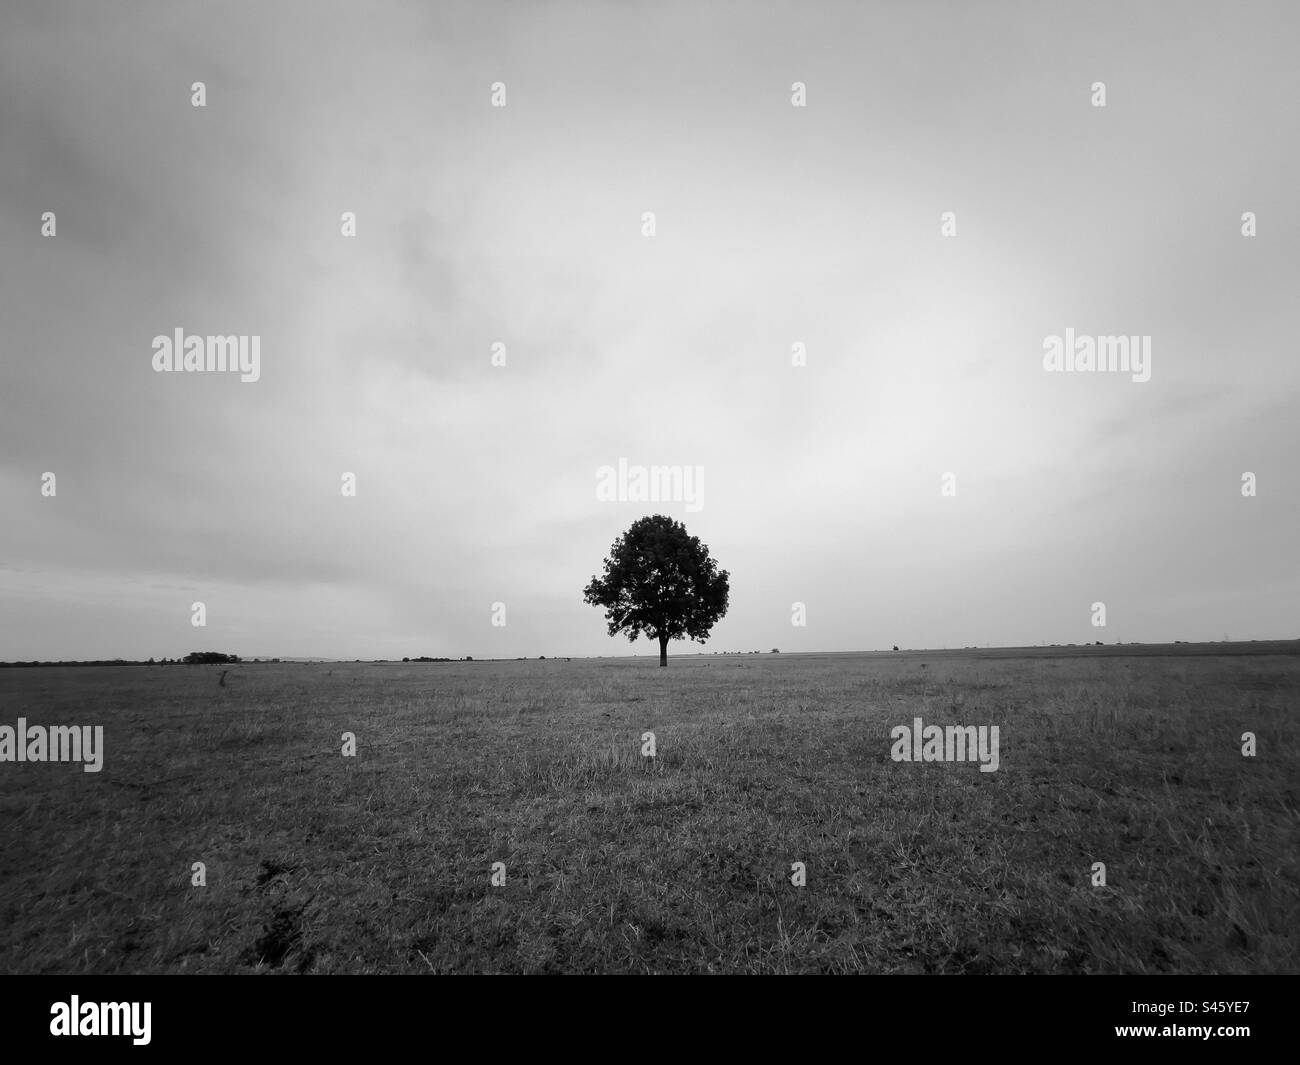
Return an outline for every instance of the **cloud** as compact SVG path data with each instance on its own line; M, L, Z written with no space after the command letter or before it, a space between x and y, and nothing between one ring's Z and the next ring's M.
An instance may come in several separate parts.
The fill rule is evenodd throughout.
M1187 11L1174 40L1158 7L1125 16L992 9L681 9L417 5L11 6L0 32L0 323L0 492L6 517L0 632L16 657L185 654L192 634L176 625L176 596L209 595L235 653L336 655L624 653L579 592L638 508L596 500L595 468L618 462L705 466L706 509L683 517L734 574L734 610L717 631L722 645L802 649L1083 639L1091 600L1115 596L1127 640L1294 632L1295 608L1268 592L1292 551L1297 427L1292 192L1296 142L1275 134L1297 87L1284 7L1233 24ZM1043 374L1041 339L1066 329L1153 336L1152 381ZM174 330L262 337L261 381L151 372L150 340ZM793 600L816 604L808 631L787 632ZM1240 469L1262 470L1260 498L1242 501ZM1102 78L1111 88L1107 110L1089 107L1087 87ZM1260 236L1238 235L1243 209L1259 211ZM506 630L487 624L494 600L512 606ZM792 81L808 83L809 108L790 107ZM39 236L43 210L57 211L58 237ZM505 81L509 106L491 108L488 87ZM58 473L58 497L39 495L42 472ZM941 212L956 212L958 236L939 236ZM190 106L190 83L202 80L209 106ZM357 237L340 235L342 212L356 212ZM939 494L943 473L957 474L957 497ZM1189 587L1207 603L1204 618L1188 610ZM357 475L356 498L340 494L342 473Z

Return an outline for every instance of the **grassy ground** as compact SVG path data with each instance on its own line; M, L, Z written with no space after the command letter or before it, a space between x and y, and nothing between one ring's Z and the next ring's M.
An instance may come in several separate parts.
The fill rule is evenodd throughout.
M0 764L0 968L7 972L741 971L746 972L1243 972L1300 970L1299 657L809 657L676 658L665 671L650 661L0 669L0 723L104 724L106 761L98 775L67 764ZM1002 768L891 762L889 729L919 716L934 724L998 724ZM641 758L641 733L655 732L658 758ZM1241 757L1242 732L1257 733L1259 756ZM343 731L357 734L358 757L341 757ZM191 863L206 863L207 887L191 887ZM491 863L505 862L506 886L489 885ZM1091 886L1092 863L1105 862L1108 886ZM806 863L807 887L789 883L794 861Z

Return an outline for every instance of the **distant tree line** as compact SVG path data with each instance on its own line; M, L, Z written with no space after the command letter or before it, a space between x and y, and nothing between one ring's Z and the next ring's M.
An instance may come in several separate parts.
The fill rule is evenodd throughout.
M129 660L118 658L110 660L61 660L0 662L0 668L68 666L96 667L101 666L122 666L168 664L235 664L243 661L238 655L215 652L192 652L181 659L173 659L169 658L141 660ZM272 659L254 659L255 662L281 662L279 658Z
M45 666L103 666L140 665L149 663L130 660L118 659L111 660L59 661L28 661L0 662L0 668L36 667Z

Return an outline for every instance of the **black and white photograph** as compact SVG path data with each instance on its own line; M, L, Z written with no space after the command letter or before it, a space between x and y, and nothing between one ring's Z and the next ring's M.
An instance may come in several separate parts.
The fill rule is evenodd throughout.
M396 0L3 0L0 35L0 972L14 977L153 978L185 995L191 975L913 975L940 1002L989 976L1251 978L1300 973L1300 256L1300 6L1290 2L1074 3ZM1183 994L1095 1017L1111 1045L1166 1037L1250 1045L1255 1014L1185 983ZM53 1042L148 1044L150 1020L124 982L110 1003L73 989L32 1023Z

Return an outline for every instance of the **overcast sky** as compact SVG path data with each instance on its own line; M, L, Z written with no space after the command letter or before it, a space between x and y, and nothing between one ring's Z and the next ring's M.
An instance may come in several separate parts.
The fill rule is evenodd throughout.
M381 658L656 653L657 646L607 637L603 616L580 595L619 533L647 512L680 518L731 575L731 608L705 649L805 650L1300 636L1300 379L1296 172L1300 172L1300 10L1293 4L323 4L8 3L0 24L0 659L176 656L202 648L251 655ZM260 337L260 378L153 370L153 338L177 331ZM1151 337L1150 375L1045 371L1044 339L1065 333ZM598 499L597 469L619 463L704 467L702 506ZM192 602L206 604L206 629L191 627Z

